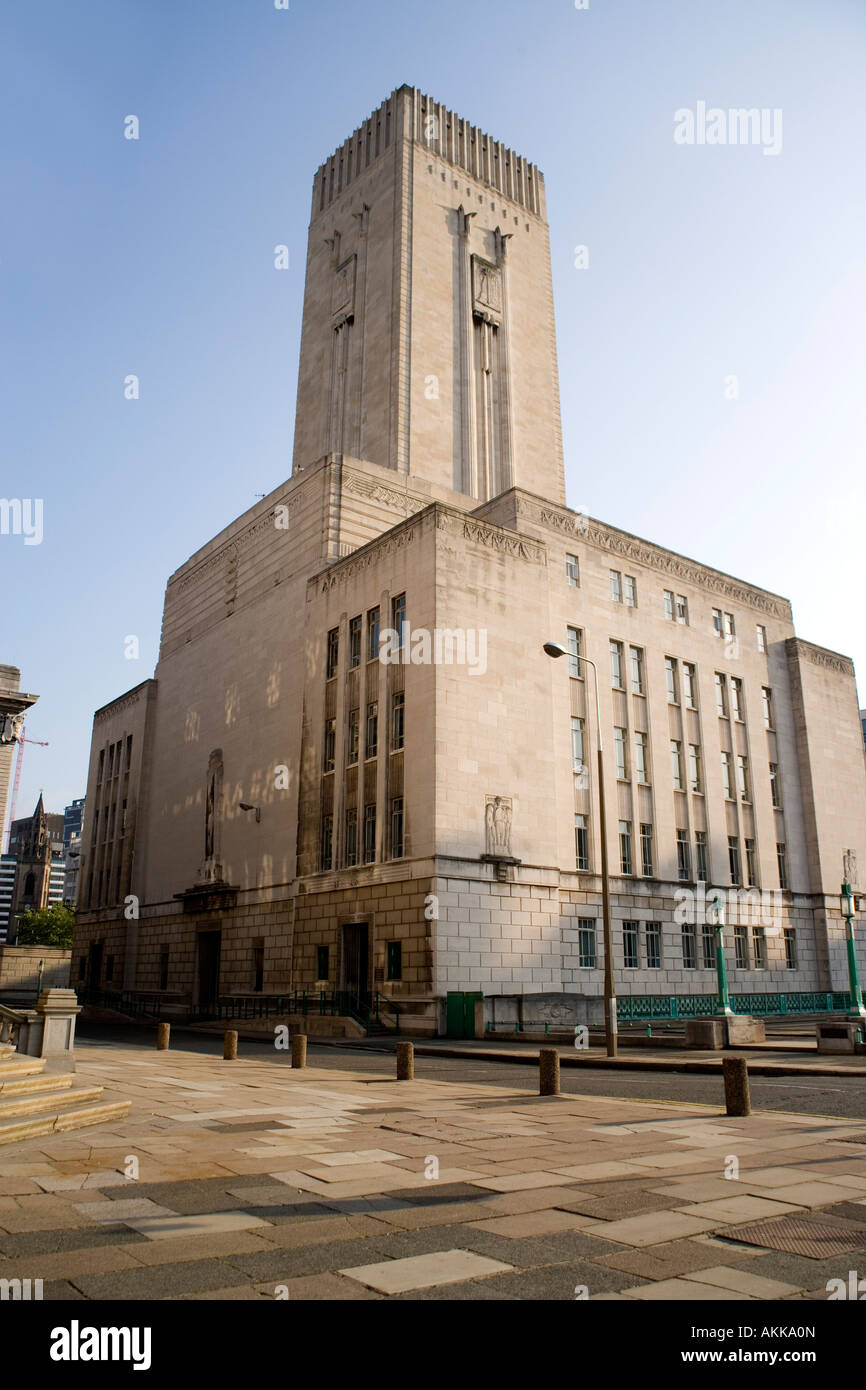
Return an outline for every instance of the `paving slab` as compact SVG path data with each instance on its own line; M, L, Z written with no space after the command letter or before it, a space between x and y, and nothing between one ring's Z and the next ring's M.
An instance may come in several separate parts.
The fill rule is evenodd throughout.
M458 1282L468 1279L509 1272L511 1267L506 1264L462 1250L445 1250L434 1253L341 1270L344 1276L384 1293L392 1294Z

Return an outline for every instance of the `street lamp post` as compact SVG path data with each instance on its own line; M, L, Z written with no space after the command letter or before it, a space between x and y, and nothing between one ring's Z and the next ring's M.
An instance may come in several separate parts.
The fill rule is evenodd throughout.
M850 1006L849 1017L866 1018L866 1010L864 1006L856 953L854 926L856 911L853 890L851 885L846 878L841 887L840 902L841 912L846 924L846 940L849 980Z
M613 957L607 834L602 730L601 722L597 668L594 662L583 656L576 656L576 660L589 666L593 670L596 719L599 813L599 825L601 849L602 904L604 951L604 1007L606 1051L609 1057L616 1057L618 1053L617 1022L617 1008L613 977ZM560 644L549 642L544 644L543 649L548 656L555 659L571 654Z
M718 997L717 1001L718 1013L728 1016L733 1014L729 996L724 948L723 930L725 925L724 906L721 895L717 895L708 901L712 903L713 924L716 936L716 960Z

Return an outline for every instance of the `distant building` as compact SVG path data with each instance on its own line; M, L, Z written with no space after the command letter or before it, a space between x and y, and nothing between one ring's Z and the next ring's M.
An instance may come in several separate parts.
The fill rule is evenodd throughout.
M8 930L17 869L17 861L14 855L5 854L0 857L0 944L6 941Z
M37 701L38 696L20 690L20 670L16 667L0 663L0 835L5 826L14 761L27 710Z
M85 796L74 800L64 809L63 845L67 851L74 836L80 841L85 802Z
M64 816L46 812L41 793L33 816L13 821L10 832L9 851L17 863L7 936L8 941L14 941L16 918L31 908L38 909L64 901L65 858L63 842Z

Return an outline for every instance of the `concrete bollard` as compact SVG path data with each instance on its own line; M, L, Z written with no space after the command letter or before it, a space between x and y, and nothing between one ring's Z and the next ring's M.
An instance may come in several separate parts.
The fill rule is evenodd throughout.
M224 1060L233 1060L237 1059L238 1049L238 1032L229 1030L224 1033Z
M402 1042L397 1044L396 1054L397 1058L397 1080L414 1080L414 1045L410 1042Z
M307 1035L297 1034L292 1037L291 1056L291 1064L292 1068L305 1068L307 1061Z
M157 1050L168 1050L170 1043L170 1024L166 1023L159 1023L157 1029Z
M560 1061L559 1052L554 1049L541 1049L539 1053L539 1094L543 1096L549 1095L556 1096L560 1095Z
M726 1113L730 1116L747 1116L751 1114L750 1093L747 1062L745 1058L725 1057L722 1062L726 1107Z

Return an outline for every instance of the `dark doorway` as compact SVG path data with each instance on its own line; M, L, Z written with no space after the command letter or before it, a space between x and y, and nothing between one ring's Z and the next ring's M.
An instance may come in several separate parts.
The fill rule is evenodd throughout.
M210 930L199 933L197 939L197 1004L201 1006L213 1005L217 1002L219 994L221 939L221 930Z
M343 943L342 988L357 996L362 1003L368 1003L370 999L369 978L369 928L367 923L345 925L342 930L343 934Z

